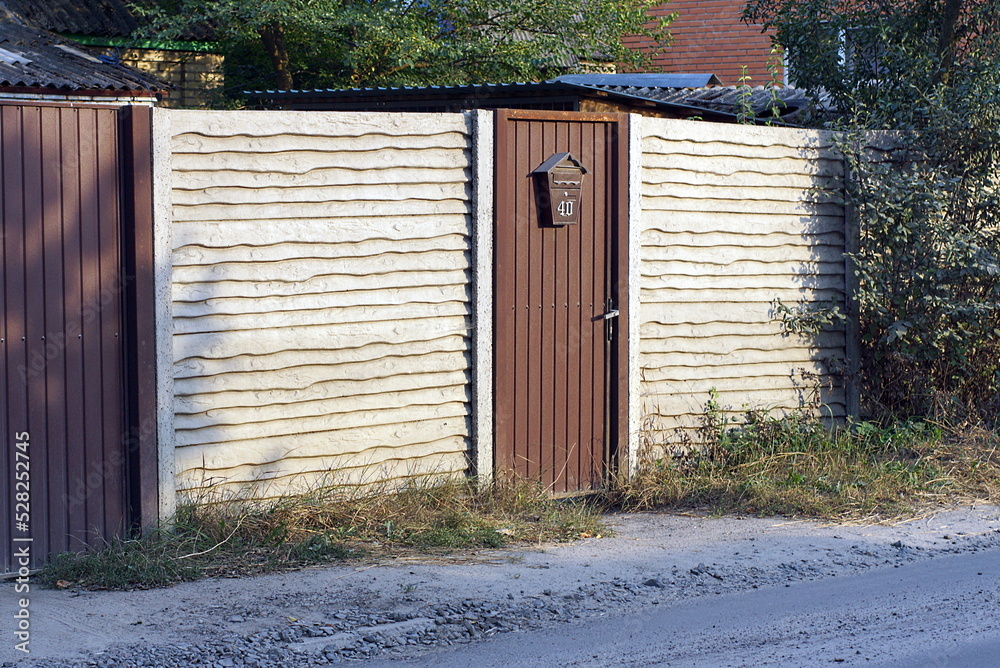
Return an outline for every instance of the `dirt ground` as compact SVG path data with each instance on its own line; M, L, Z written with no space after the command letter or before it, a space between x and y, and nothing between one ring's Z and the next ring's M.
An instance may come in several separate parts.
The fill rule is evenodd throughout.
M599 616L624 615L653 606L667 606L706 597L843 576L969 552L1000 549L1000 506L973 505L943 510L894 525L841 525L776 518L749 518L670 513L623 514L606 517L614 535L563 544L550 544L432 557L386 559L241 579L204 580L159 590L124 592L60 591L30 588L30 656L14 649L15 614L19 597L12 582L0 584L0 651L0 664L36 666L269 666L322 665L343 660L414 657L452 645L474 643L493 636L522 633L553 625L581 623Z

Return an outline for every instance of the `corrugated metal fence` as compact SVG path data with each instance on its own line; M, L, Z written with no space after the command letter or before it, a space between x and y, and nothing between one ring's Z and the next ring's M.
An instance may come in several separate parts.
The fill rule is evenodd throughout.
M27 565L21 555L31 552L30 566L38 564L51 552L80 549L121 534L141 513L137 439L129 437L132 418L137 415L138 383L129 382L129 369L136 370L134 312L136 283L134 244L127 249L125 241L136 238L134 227L124 234L123 220L134 221L134 195L122 192L136 184L135 173L127 170L135 155L132 130L143 136L130 111L107 107L0 104L0 185L3 226L0 238L0 432L3 444L0 477L5 492L0 507L0 542L3 546L2 571Z

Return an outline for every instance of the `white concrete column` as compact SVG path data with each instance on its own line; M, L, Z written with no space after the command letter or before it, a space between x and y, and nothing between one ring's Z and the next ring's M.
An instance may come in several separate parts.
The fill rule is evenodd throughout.
M171 185L172 177L171 110L154 107L152 125L154 231L155 310L156 324L157 428L159 488L159 521L161 525L170 523L176 511L177 493L175 464L173 363L172 258L173 251Z
M642 397L641 370L639 366L640 332L640 265L642 218L641 196L642 182L642 149L643 117L632 113L629 124L629 148L628 157L629 165L628 278L629 283L628 298L628 434L627 457L620 460L627 468L622 472L631 475L637 471L641 447Z
M472 232L473 240L473 295L474 303L473 348L473 466L480 480L484 482L492 480L494 461L493 385L494 352L493 347L493 289L494 247L493 234L494 212L494 112L486 110L473 111L473 174L474 188Z

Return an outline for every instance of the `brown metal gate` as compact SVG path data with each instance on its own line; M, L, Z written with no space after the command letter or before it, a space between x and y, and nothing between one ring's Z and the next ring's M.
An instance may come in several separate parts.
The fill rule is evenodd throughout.
M121 534L155 504L155 428L138 426L151 407L152 295L149 109L10 103L0 105L0 180L2 231L0 238L0 425L3 449L0 465L0 488L7 490L0 505L0 571L11 572L25 566L24 551L30 551L32 567L41 564L50 553L84 548Z
M496 113L494 335L495 470L541 481L556 494L598 488L616 464L619 445L627 439L628 142L627 116L618 115L501 110ZM546 203L537 198L531 172L554 154L569 152L586 168L578 224L549 225L539 213Z

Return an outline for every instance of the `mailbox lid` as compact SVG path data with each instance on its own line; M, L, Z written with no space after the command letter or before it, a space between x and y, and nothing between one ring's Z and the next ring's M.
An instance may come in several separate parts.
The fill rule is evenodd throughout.
M532 174L546 174L558 167L560 173L567 169L579 170L580 174L586 174L589 170L577 159L568 151L563 153L555 153L547 159L540 165L532 171Z

